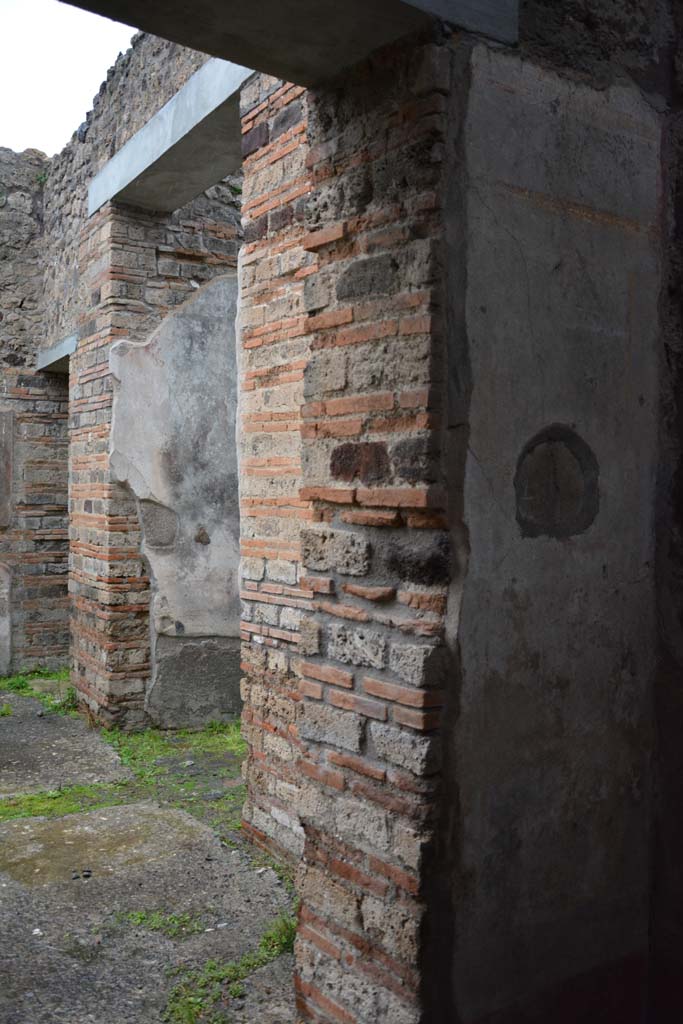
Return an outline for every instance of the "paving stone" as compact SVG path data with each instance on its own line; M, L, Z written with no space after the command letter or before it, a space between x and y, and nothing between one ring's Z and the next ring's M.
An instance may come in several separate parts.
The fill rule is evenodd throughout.
M47 712L39 701L10 693L0 695L0 703L10 705L12 714L0 717L0 798L36 792L54 790L69 785L113 782L130 778L132 774L121 762L115 751L80 719Z
M16 819L0 826L0 1019L5 1024L150 1024L162 1021L169 994L177 980L172 970L200 968L207 960L233 961L254 949L273 919L288 909L288 896L272 870L255 870L245 852L225 849L210 829L183 812L147 802L51 819ZM266 1024L289 1024L294 1021L290 958L274 962L245 982L246 997L227 1015L236 1021L260 1021ZM129 922L122 915L141 910L190 915L207 929L176 939Z

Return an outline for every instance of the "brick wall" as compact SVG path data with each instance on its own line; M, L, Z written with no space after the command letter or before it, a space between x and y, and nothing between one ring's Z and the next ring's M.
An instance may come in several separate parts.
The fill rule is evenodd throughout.
M107 162L175 93L209 57L159 38L139 33L132 40L131 48L119 56L93 100L93 106L64 149L50 160L46 168L45 195L44 288L51 301L46 304L44 316L44 345L51 344L70 334L90 302L78 263L80 234L87 219L87 192L89 183Z
M115 481L108 462L112 403L112 379L108 360L111 345L122 338L137 342L146 339L167 313L191 295L198 284L236 265L237 229L226 216L217 221L202 219L192 205L167 218L110 204L89 220L82 234L79 260L91 306L81 316L78 349L71 361L69 408L70 469L70 586L72 598L72 643L74 683L83 697L104 721L118 720L131 727L144 721L144 692L150 674L149 577L140 552L141 533L135 501L129 491ZM140 409L140 429L144 431L144 409Z
M301 903L296 979L299 1010L306 1020L331 1021L419 1020L417 988L424 910L422 867L430 839L438 762L443 620L449 579L447 522L438 461L444 367L440 258L442 162L448 127L444 94L449 88L449 57L439 46L388 50L344 79L343 89L307 93L262 79L245 104L245 251L242 261L242 458L259 455L277 481L267 504L243 471L246 620L244 626L246 731L249 741L247 828L263 842L301 848L297 818L305 830L298 881Z
M0 418L4 425L3 455L0 459L0 561L10 571L11 581L9 609L11 657L8 667L12 672L41 666L58 667L66 662L68 647L66 492L67 488L66 410L67 388L64 378L35 372L35 354L42 338L42 253L43 181L47 165L44 155L32 150L19 154L0 148Z

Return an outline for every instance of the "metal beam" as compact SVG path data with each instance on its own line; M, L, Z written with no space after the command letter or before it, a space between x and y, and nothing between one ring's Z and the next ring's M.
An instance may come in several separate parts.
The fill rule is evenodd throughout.
M240 87L253 73L251 69L213 58L208 62L124 145L93 179L89 188L88 211L90 216L106 202L112 199L149 210L167 212L178 209L206 189L240 168L242 159L239 102Z
M77 350L78 336L74 334L63 339L54 345L41 350L37 353L36 366L37 370L54 373L69 374L69 357Z
M285 80L308 86L328 81L378 48L403 36L427 28L434 17L504 42L514 42L517 37L518 0L257 0L253 3L235 0L66 0L72 4L206 53L263 71Z

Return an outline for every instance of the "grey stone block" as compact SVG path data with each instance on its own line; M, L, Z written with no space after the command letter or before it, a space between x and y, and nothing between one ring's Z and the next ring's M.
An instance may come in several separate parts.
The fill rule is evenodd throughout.
M307 568L319 571L324 571L334 569L343 574L350 575L365 575L370 569L370 544L355 533L343 531L306 529L301 532L302 561Z
M240 640L229 638L192 638L162 636L158 638L155 651L156 665L155 677L146 702L146 710L154 723L163 728L200 727L213 720L224 721L239 716L241 709L240 684Z
M329 655L337 660L347 664L377 668L381 668L385 662L386 641L383 635L373 630L364 627L353 628L340 624L332 624L329 628Z

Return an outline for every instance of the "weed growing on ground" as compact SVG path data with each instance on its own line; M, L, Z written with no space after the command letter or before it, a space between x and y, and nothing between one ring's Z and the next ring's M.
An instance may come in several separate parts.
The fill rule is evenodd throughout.
M144 800L151 800L178 808L209 822L226 845L239 829L245 792L240 776L240 764L247 747L241 737L239 722L213 723L205 731L166 733L151 728L131 735L114 729L101 731L101 736L115 748L123 764L131 769L134 778L118 782L67 786L58 790L0 800L0 822L21 817L53 817ZM215 757L218 765L216 772L217 795L207 802L202 799L197 778L187 778L182 765L190 765L201 756ZM13 691L33 697L27 677L12 677Z
M194 917L189 913L174 914L155 911L140 910L124 912L116 916L119 921L126 922L149 931L160 932L170 938L181 938L196 934L204 931L204 924L198 917Z
M53 679L59 682L67 682L71 676L68 669L54 671L39 669L32 672L19 674L8 677L0 677L0 692L13 693L39 700L47 711L60 714L76 714L77 702L76 690L72 687L68 688L65 695L54 694L43 692L32 687L31 683L41 679Z
M276 959L282 954L293 951L296 923L294 917L284 914L279 916L262 937L256 950L248 953L239 960L221 964L213 960L207 962L201 969L188 971L180 982L172 990L164 1017L167 1024L216 1024L227 1019L224 1012L225 998L239 998L245 994L243 982L255 971Z
M0 708L0 717L8 717L12 715L12 708L10 704L4 703Z

